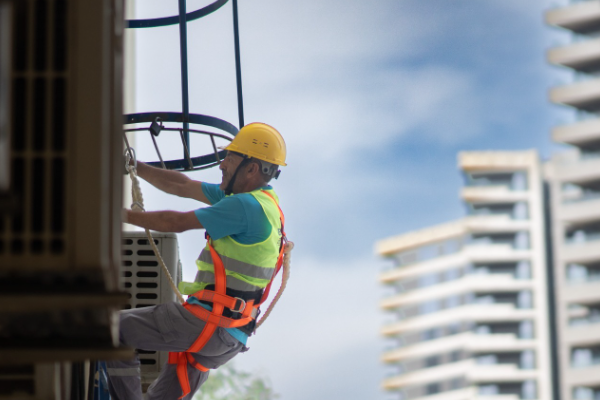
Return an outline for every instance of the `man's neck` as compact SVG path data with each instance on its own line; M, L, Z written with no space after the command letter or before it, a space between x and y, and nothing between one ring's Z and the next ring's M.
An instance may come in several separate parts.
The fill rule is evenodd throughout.
M232 194L246 193L254 191L262 188L267 186L269 185L265 182L258 182L250 183L250 182L244 186L241 191L234 191L234 193Z

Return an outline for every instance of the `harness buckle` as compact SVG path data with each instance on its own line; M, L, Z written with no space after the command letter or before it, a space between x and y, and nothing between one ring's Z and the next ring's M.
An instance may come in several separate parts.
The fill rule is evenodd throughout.
M235 312L240 313L238 312L243 312L246 306L246 301L241 298L237 297L234 298L236 299L235 310L234 308L230 308L231 312ZM238 301L239 303L239 308L238 305Z

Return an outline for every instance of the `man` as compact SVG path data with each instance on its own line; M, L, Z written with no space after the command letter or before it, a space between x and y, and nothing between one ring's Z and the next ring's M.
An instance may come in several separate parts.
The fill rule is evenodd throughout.
M144 350L170 351L169 364L165 365L159 377L148 389L147 399L175 400L181 397L191 400L196 390L208 379L208 371L224 364L240 352L246 351L247 337L253 332L259 304L266 298L270 282L281 260L283 252L283 215L279 209L277 196L268 182L279 175L278 166L285 166L286 147L278 131L266 124L254 123L243 127L226 149L228 153L220 165L222 180L220 186L192 180L180 172L159 169L138 162L137 171L139 176L157 188L171 194L197 200L211 206L188 212L163 211L149 212L124 211L124 221L137 226L163 232L181 232L193 229L205 229L209 238L197 261L198 271L194 282L182 282L179 287L182 294L190 295L183 306L175 302L146 308L122 311L120 321L120 340L123 345ZM107 362L110 392L113 400L141 399L139 358L131 360Z

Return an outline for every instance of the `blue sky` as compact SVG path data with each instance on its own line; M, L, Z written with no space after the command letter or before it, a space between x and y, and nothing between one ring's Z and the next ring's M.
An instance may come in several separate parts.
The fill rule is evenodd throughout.
M544 26L543 10L562 4L558 1L488 0L381 0L370 2L351 0L305 1L247 0L240 1L240 23L246 122L259 121L270 123L281 131L288 145L288 165L274 184L286 215L288 237L296 243L289 288L269 321L250 342L251 351L237 358L238 367L266 374L284 400L315 399L385 399L379 387L384 371L378 360L385 341L377 334L383 317L376 306L383 293L376 280L385 262L373 255L376 240L461 217L464 212L457 195L462 182L456 167L456 153L463 150L539 149L544 159L559 148L549 140L551 126L570 121L571 112L549 104L546 98L548 87L569 80L569 73L546 65L545 52L549 47L568 42L568 35ZM230 5L208 17L188 25L191 112L216 116L237 124ZM136 32L136 103L130 111L180 111L178 36L176 26ZM184 278L193 279L196 258L203 244L201 232L180 234L180 253L184 266ZM147 209L198 209L197 203L171 198L143 185ZM136 0L137 18L176 14L176 1ZM189 174L195 179L218 183L219 172L214 170ZM144 138L137 143L141 160L157 159ZM161 145L167 153L179 156L181 150L163 137ZM205 142L195 141L194 149L203 154L209 152ZM204 1L188 1L189 10L209 3Z

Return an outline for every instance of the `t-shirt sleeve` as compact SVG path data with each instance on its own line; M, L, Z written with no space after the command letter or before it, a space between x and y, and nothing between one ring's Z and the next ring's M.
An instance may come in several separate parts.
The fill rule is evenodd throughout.
M256 199L251 195L247 193L237 194L238 195L224 197L212 206L195 210L196 217L212 238L216 240L226 236L230 236L235 240L243 244L252 244L259 243L267 239L271 233L272 228L262 207Z
M225 198L225 194L220 188L220 184L213 184L202 182L201 186L203 193L207 198L211 204L215 204Z
M246 212L242 203L239 199L234 196L229 196L221 199L209 207L202 208L195 210L195 214L199 221L213 239L217 240L223 237L245 233L248 231L248 220Z

